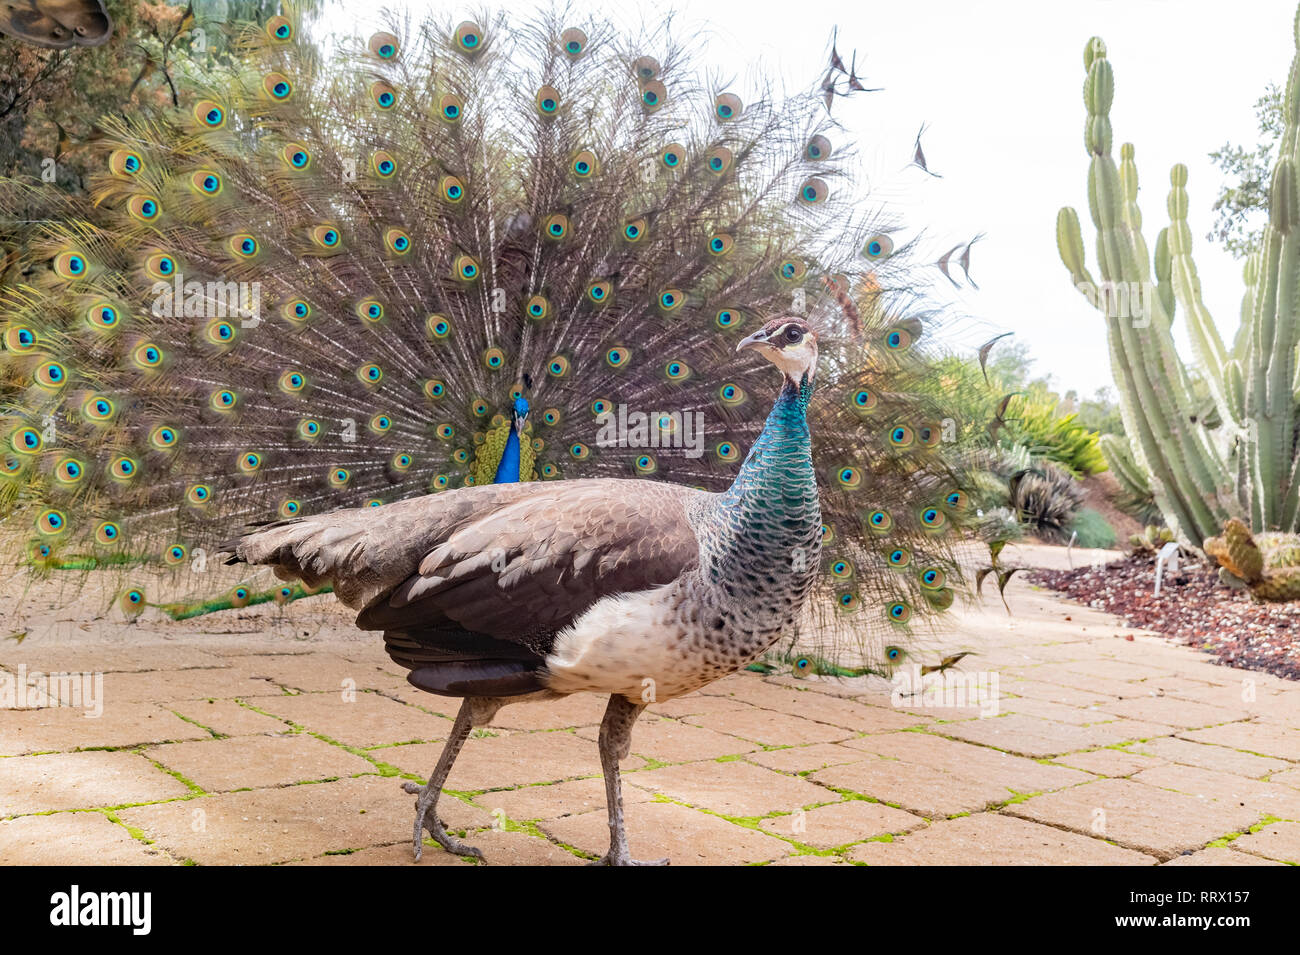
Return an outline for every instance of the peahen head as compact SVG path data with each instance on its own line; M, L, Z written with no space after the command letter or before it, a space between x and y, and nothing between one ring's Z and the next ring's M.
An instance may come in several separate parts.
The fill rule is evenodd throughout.
M806 375L810 382L815 376L818 356L816 333L804 319L791 316L782 316L769 321L760 329L742 340L737 346L737 352L748 349L755 350L782 371L786 379L798 387Z

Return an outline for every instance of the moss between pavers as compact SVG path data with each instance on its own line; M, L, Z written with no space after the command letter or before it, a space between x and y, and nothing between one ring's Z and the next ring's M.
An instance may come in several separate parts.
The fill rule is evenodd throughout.
M170 713L183 721L191 724L210 733L214 739L223 739L230 738L227 734L223 734L214 729L180 713L173 710L169 710Z

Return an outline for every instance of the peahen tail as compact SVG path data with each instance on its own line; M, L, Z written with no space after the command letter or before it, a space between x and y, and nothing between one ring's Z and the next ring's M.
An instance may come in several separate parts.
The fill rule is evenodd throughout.
M237 35L238 66L188 80L180 109L104 120L90 197L51 197L39 184L7 182L0 188L12 253L3 293L3 503L33 571L92 566L119 570L123 612L161 605L175 616L302 595L285 586L213 595L195 567L243 525L497 481L629 476L725 488L766 416L770 368L735 359L735 343L774 314L801 314L820 324L823 360L811 419L826 522L823 585L803 638L821 658L896 663L915 620L951 605L959 576L949 546L968 506L960 471L943 439L942 413L910 386L929 366L917 344L929 320L899 229L854 192L848 144L839 144L819 92L749 102L708 82L668 31L628 39L607 24L490 19L380 33L326 61L286 16Z

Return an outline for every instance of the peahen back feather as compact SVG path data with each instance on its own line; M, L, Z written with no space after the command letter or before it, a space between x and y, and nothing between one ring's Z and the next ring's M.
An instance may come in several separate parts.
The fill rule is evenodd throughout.
M186 571L194 556L247 523L404 498L478 482L633 476L723 489L764 423L776 381L766 363L734 354L737 341L774 314L801 314L819 326L822 361L810 416L826 531L815 609L788 659L850 669L896 664L913 622L952 603L958 572L949 547L967 505L961 475L942 439L941 413L909 387L928 367L917 343L929 321L903 245L858 205L834 128L817 94L750 103L705 82L667 32L629 40L605 24L509 23L503 18L380 33L329 64L284 16L239 33L243 66L194 81L177 111L103 120L91 200L53 200L35 185L3 183L13 264L3 291L4 501L15 525L30 521L26 557L37 567L121 565L125 612L205 593ZM174 580L140 588L130 578L137 565L178 569ZM238 606L257 595L246 584L230 598ZM302 592L280 587L267 593L289 600Z

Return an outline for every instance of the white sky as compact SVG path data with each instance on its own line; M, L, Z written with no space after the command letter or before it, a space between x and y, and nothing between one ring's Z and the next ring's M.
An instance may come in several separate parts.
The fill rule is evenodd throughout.
M857 50L859 71L867 86L885 90L836 101L833 113L858 143L876 195L897 204L909 227L924 230L936 255L982 231L987 236L972 250L972 274L981 289L951 293L956 341L971 346L1003 330L1029 345L1035 374L1052 374L1055 386L1088 394L1111 381L1103 324L1071 284L1055 250L1055 218L1060 205L1073 205L1080 213L1090 265L1097 274L1086 194L1087 157L1083 149L1082 52L1090 35L1105 39L1116 76L1114 143L1134 142L1142 187L1140 201L1149 245L1164 225L1169 166L1180 161L1189 166L1190 216L1204 298L1226 338L1235 331L1242 293L1241 266L1204 238L1213 220L1211 205L1223 179L1206 156L1226 141L1253 146L1257 137L1252 105L1270 81L1283 84L1294 52L1293 0L1074 0L1068 4L1038 0L927 0L897 3L818 0L676 0L676 23L703 30L704 61L742 78L755 62L793 88L805 88L820 77L832 28L838 26L841 55ZM326 13L324 27L367 36L381 23L377 5L349 2ZM632 25L661 16L656 2L584 1L574 5ZM906 167L920 123L929 124L922 145L938 180ZM390 7L460 17L461 4L411 0ZM545 6L524 0L508 4L511 13Z

